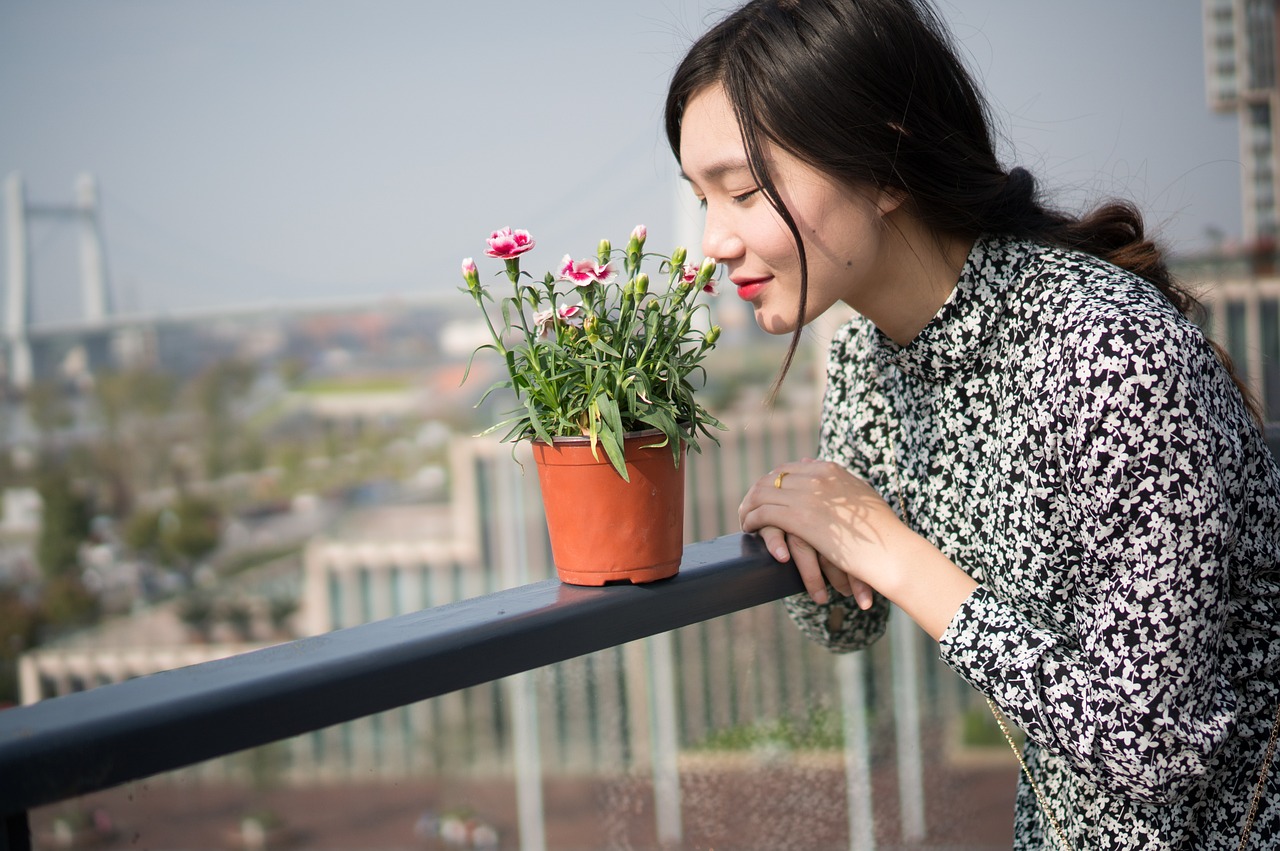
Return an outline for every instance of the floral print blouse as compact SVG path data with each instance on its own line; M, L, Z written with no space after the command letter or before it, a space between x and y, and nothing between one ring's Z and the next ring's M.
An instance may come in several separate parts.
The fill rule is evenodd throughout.
M1236 849L1280 694L1280 472L1234 386L1196 324L1183 318L1151 284L1091 256L1004 237L984 237L974 245L953 295L915 341L900 348L860 316L839 330L832 344L820 453L868 480L914 528L981 584L954 617L940 643L941 658L1027 733L1026 761L1075 849ZM787 600L788 610L806 635L840 653L863 648L884 633L889 606L882 597L865 613L848 599L818 607L802 594ZM1059 847L1024 777L1014 813L1017 850ZM1273 765L1250 845L1260 849L1280 835L1280 765Z

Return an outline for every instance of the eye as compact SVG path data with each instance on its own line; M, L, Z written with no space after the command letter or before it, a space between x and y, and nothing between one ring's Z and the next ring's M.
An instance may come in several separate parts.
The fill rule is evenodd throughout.
M760 190L758 187L737 195L731 196L733 201L740 204L748 200L757 194Z

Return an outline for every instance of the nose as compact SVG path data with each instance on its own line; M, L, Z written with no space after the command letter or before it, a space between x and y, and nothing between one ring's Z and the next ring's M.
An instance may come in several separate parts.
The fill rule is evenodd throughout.
M703 256L714 257L721 262L734 259L742 255L744 248L743 242L723 216L713 211L713 207L708 207L705 218L702 245Z

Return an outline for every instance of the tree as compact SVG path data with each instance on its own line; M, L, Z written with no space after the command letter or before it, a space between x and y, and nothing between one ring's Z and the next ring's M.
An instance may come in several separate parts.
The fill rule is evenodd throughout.
M231 445L235 437L234 420L234 404L252 386L255 370L251 364L237 360L226 360L214 364L197 376L193 388L196 406L205 428L205 443L204 450L205 476L215 478L229 471L231 461Z
M33 383L27 391L26 400L31 419L43 435L69 425L72 421L71 411L62 388L55 382L45 380Z
M14 588L0 587L0 708L9 703L18 703L19 691L17 677L17 657L36 643L40 620L38 608L30 603Z
M78 576L63 575L49 580L44 585L41 602L44 625L56 632L92 625L97 620L99 613L99 602L96 596L86 588Z
M217 547L220 541L223 512L215 501L184 492L172 506L140 511L131 516L124 526L123 539L126 545L136 552L149 555L175 565L185 567L205 557Z
M70 576L79 578L79 547L89 538L93 513L90 500L65 469L47 462L37 478L37 488L42 501L42 518L36 554L43 574L48 579Z

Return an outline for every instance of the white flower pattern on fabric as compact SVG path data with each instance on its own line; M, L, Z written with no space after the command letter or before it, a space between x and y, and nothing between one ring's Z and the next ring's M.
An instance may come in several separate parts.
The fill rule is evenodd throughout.
M1178 314L1150 283L1090 256L1008 238L986 237L973 247L954 295L914 342L901 348L859 317L833 339L820 454L868 480L896 508L903 499L913 527L981 583L941 638L941 657L1028 734L1027 763L1076 849L1235 849L1280 691L1280 472L1228 376L1198 327ZM868 613L846 600L819 607L802 595L787 599L787 609L807 636L841 653L864 647L884 633L889 605L879 596ZM1024 778L1015 810L1016 849L1053 848L1055 841ZM1253 838L1280 836L1280 770L1272 770ZM895 493L895 465L904 493Z

